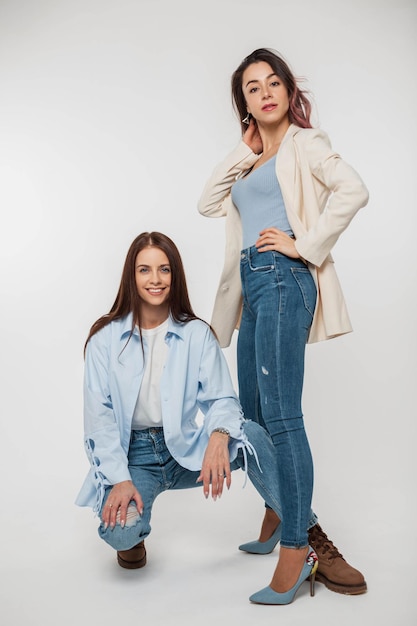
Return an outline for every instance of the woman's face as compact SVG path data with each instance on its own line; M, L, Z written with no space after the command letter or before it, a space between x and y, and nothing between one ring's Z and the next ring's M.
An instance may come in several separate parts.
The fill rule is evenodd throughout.
M144 304L153 307L161 307L168 310L168 304L171 282L171 269L168 258L162 250L156 247L149 246L137 254L135 265L135 277L138 294Z
M287 88L268 63L262 61L249 65L243 73L242 80L242 89L247 105L247 109L252 115L258 123L278 125L285 122L289 123L288 117L289 103Z

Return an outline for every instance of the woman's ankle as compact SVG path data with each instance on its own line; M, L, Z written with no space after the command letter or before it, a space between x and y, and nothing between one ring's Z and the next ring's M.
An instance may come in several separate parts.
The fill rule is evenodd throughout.
M284 593L293 587L296 583L299 577L307 556L308 550L308 546L301 548L286 548L281 546L280 551L279 560L270 584L270 587L275 591L279 593Z
M280 523L280 519L273 509L266 508L264 517L258 541L263 542L268 541L273 534Z

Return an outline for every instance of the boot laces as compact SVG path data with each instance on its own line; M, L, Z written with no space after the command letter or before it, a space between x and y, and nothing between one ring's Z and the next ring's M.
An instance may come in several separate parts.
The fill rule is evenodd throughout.
M309 530L310 542L315 550L323 555L327 554L327 558L334 559L339 557L343 559L343 555L339 551L337 548L322 529L318 523L314 527Z

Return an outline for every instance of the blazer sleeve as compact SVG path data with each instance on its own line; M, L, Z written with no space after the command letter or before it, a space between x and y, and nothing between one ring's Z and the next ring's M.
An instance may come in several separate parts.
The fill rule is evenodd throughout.
M359 174L336 153L332 149L327 134L318 129L313 129L309 132L304 134L304 145L296 143L297 158L301 173L304 202L312 201L320 204L317 198L317 188L321 189L318 195L326 199L325 207L319 207L320 212L318 217L313 224L308 224L308 229L305 235L296 239L296 248L300 256L317 266L321 266L342 233L348 226L358 210L367 204L369 196L368 191ZM312 185L312 176L314 190L308 188L308 184ZM305 207L307 214L309 207ZM303 137L302 132L298 136Z
M198 203L198 211L203 215L207 217L224 217L227 213L227 203L224 203L225 198L229 195L233 184L240 175L252 167L259 158L242 140L233 152L229 154L227 158L215 168L205 187Z

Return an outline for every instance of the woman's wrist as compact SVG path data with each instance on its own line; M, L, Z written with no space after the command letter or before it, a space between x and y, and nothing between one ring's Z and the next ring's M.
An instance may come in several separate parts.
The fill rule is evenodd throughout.
M219 433L220 434L225 435L228 437L230 437L230 432L228 429L221 427L219 427L212 430L211 434L215 433Z

